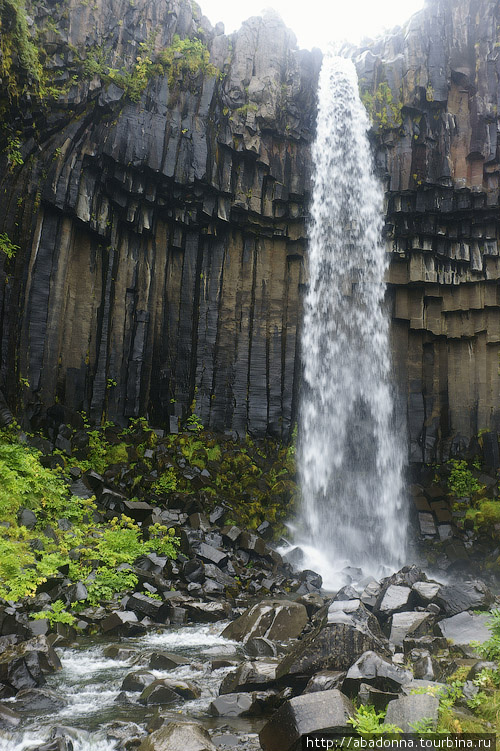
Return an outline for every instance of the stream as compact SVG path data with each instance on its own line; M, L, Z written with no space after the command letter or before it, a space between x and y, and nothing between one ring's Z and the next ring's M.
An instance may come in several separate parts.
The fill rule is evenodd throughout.
M48 677L46 687L69 701L68 705L56 712L30 713L16 730L0 730L0 751L29 751L54 738L54 728L60 727L69 728L75 751L115 751L119 744L117 736L129 739L143 735L145 726L160 710L158 706L144 706L138 703L139 692L128 692L118 699L123 679L132 671L148 667L149 654L153 651L172 652L190 659L190 663L168 671L148 669L157 678L173 678L192 682L201 689L200 699L177 702L160 709L161 717L172 720L187 719L201 720L206 728L214 734L214 742L223 748L237 744L240 749L259 749L257 733L264 722L250 718L213 718L208 713L210 703L217 696L221 680L235 665L213 669L212 660L240 662L244 657L241 645L219 637L227 622L208 625L197 625L165 630L135 638L113 639L82 637L76 647L57 649L63 669ZM125 649L135 651L127 660L107 658L103 652L110 644L118 644ZM8 707L15 700L2 700Z

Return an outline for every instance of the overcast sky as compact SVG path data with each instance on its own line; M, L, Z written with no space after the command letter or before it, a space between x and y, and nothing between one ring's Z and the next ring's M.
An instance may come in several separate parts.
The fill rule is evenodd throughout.
M271 7L278 11L287 25L295 32L300 46L306 48L319 47L324 49L329 41L338 41L345 40L358 44L361 38L375 36L385 29L389 29L402 24L415 12L423 8L424 0L261 0L253 5L235 0L198 0L203 13L208 17L213 25L219 21L224 21L226 33L230 33L240 27L242 21L253 15L260 15L263 8Z

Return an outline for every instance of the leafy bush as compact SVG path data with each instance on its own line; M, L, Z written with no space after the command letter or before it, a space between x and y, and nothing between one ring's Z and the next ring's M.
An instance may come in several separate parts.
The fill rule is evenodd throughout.
M448 489L451 494L457 498L469 497L482 490L483 486L476 480L472 473L468 468L467 462L463 460L450 460L447 465L451 467L451 471L448 480Z
M381 734L398 734L402 732L401 728L394 724L381 722L385 716L385 712L377 712L373 706L366 705L362 705L356 709L354 717L348 719L348 723L352 725L357 732L362 735Z
M66 611L65 605L62 600L58 600L52 604L50 610L41 611L31 616L33 620L38 620L47 618L52 626L56 623L60 623L64 624L73 625L76 620L72 614Z

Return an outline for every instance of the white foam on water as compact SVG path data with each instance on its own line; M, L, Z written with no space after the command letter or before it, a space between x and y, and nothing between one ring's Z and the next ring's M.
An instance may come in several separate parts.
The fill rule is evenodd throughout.
M188 649L211 648L216 647L227 648L227 646L234 643L220 636L227 623L222 624L218 623L199 627L185 628L175 631L168 631L158 634L152 634L145 638L143 642L146 647L156 647L172 651Z
M19 736L0 730L0 751L29 751L48 741L49 737L48 731L40 731L35 735L31 732L27 732ZM72 738L73 747L74 751L115 751L116 747L116 741L106 739L101 733L93 735L85 735L85 737L80 737Z

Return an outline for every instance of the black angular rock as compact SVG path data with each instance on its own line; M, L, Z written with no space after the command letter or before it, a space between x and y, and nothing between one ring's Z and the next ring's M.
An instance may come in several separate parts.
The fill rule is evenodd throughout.
M154 674L145 669L136 670L126 675L121 685L121 690L130 692L134 691L138 691L142 692L145 688L152 684L156 679Z
M259 739L263 751L294 751L300 747L300 739L305 734L327 731L333 733L348 732L352 725L348 723L349 718L354 716L354 707L347 697L337 690L330 690L299 696L286 701L283 705L264 726L259 734Z
M225 638L245 642L254 637L264 637L271 640L280 641L298 637L303 630L308 621L307 612L305 606L299 603L287 600L264 600L249 609L242 615L227 626L221 634Z
M373 651L367 651L357 659L355 663L348 670L343 686L343 690L350 696L354 696L358 693L361 683L369 684L382 691L387 691L400 690L401 686L411 682L413 677L411 672L395 665L380 655Z
M452 616L468 610L487 610L494 601L493 595L483 581L476 580L474 581L467 581L456 585L442 586L435 597L436 602L440 605L447 616Z
M342 671L348 669L365 651L376 650L382 654L390 654L389 641L382 635L377 619L358 600L346 602L332 603L329 610L325 612L317 626L292 648L279 665L276 677L281 678L286 676L308 678L319 671L326 670Z

